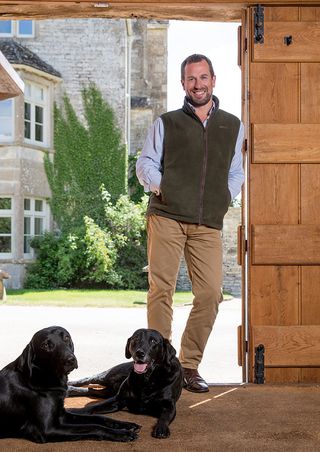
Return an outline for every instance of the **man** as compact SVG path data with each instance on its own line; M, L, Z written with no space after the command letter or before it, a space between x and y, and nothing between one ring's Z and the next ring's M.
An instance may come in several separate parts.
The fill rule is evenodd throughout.
M242 164L243 125L238 118L219 109L219 99L212 94L216 79L211 62L205 55L194 54L185 59L181 66L181 82L186 95L182 109L166 113L156 120L149 132L141 154L137 162L137 177L147 193L152 191L147 212L149 287L147 304L148 318L148 327L157 330L166 338L171 338L173 296L182 253L184 252L194 296L193 305L181 341L180 360L184 370L184 387L191 392L208 392L208 385L197 371L218 311L218 306L221 300L222 274L222 243L221 232L224 217L232 200L240 191L244 178Z

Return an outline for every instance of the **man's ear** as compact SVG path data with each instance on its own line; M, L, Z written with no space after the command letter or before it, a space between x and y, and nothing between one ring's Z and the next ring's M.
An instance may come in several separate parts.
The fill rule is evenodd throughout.
M130 350L131 337L129 338L128 338L125 350L125 357L128 359L132 357Z

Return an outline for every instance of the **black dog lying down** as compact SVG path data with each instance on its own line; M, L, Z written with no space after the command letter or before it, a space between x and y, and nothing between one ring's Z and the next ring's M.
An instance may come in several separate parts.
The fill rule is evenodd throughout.
M67 376L73 369L77 368L77 362L72 341L70 335L64 328L53 326L38 331L19 357L0 371L0 438L24 438L40 443L59 441L84 440L84 439L99 440L130 441L136 439L139 428L137 424L115 421L99 415L74 414L64 408L64 401L67 391Z
M176 352L172 345L159 332L149 329L139 329L128 339L125 352L126 359L133 358L133 362L120 364L98 375L71 382L68 391L68 395L73 396L82 395L109 398L106 400L86 407L76 412L89 413L108 413L117 411L126 407L130 412L151 415L159 419L153 429L152 436L159 438L165 438L170 435L169 424L174 420L176 413L176 403L181 394L183 378L181 365L176 357ZM105 389L84 388L78 387L90 384L99 384Z

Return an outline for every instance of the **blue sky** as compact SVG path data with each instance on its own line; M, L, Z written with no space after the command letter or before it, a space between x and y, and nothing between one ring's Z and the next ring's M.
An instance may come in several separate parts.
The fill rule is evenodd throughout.
M176 109L181 107L183 101L184 93L180 81L180 66L185 57L194 53L201 53L211 58L216 76L216 86L213 93L219 98L221 108L240 117L241 113L241 74L240 69L237 64L237 32L239 24L234 23L197 22L179 21L170 21L168 33L168 110Z

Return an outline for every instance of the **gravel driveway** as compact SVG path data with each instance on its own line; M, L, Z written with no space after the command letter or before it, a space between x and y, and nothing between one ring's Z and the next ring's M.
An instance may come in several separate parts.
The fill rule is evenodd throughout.
M1 303L0 308L0 369L17 357L37 330L52 325L59 325L64 327L71 333L75 346L75 352L78 359L79 368L70 375L72 379L97 373L126 360L124 356L124 351L127 339L137 328L146 327L146 308L71 308L11 306L7 303ZM203 361L199 370L202 376L210 383L240 383L242 376L241 368L237 364L237 327L241 322L241 301L237 299L222 302L214 329L208 343ZM191 306L175 307L174 314L174 328L173 345L178 351L181 334Z

